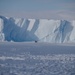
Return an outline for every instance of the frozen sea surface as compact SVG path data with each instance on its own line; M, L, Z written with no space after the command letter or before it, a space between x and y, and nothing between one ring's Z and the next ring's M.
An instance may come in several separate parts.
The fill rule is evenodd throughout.
M30 43L26 42L28 43L21 42L23 43L17 43L11 42L13 43L7 42L0 42L0 75L75 75L75 44L55 44L51 43L53 44L47 43L33 43L35 42Z

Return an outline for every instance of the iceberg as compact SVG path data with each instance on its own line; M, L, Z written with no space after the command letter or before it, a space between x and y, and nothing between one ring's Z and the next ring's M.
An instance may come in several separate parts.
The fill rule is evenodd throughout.
M43 42L58 43L68 43L75 42L75 33L74 35L75 29L75 20L71 21L63 20L59 20L43 19L34 19L18 18L8 17L0 16L0 41L9 41L20 42L24 42L28 41L26 42L30 41L28 42L35 41Z

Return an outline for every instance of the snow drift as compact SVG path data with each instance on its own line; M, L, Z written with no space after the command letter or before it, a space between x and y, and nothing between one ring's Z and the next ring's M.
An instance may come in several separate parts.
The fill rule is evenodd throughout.
M75 33L74 35L75 29L75 21L73 20L74 21L60 20L56 20L40 19L32 19L16 18L11 18L13 17L8 18L3 16L0 16L0 41L13 41L17 42L32 41L38 41L45 42L58 43L73 42L75 42Z

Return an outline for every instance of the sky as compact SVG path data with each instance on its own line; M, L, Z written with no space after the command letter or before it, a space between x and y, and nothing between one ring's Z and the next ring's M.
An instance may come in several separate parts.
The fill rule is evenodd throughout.
M36 18L43 19L41 18L47 19L45 18L50 19L62 19L71 20L75 20L75 0L0 0L0 15L3 15L8 17L13 16L11 17L16 17L31 18Z

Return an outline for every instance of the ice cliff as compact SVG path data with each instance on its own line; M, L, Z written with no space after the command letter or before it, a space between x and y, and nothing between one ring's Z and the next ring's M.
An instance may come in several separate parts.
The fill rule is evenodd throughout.
M71 42L75 42L75 20L71 21L63 20L57 20L41 19L32 19L16 18L11 18L13 17L8 18L3 16L0 16L0 41L10 41L19 42L34 41L46 42L55 43L62 43Z

